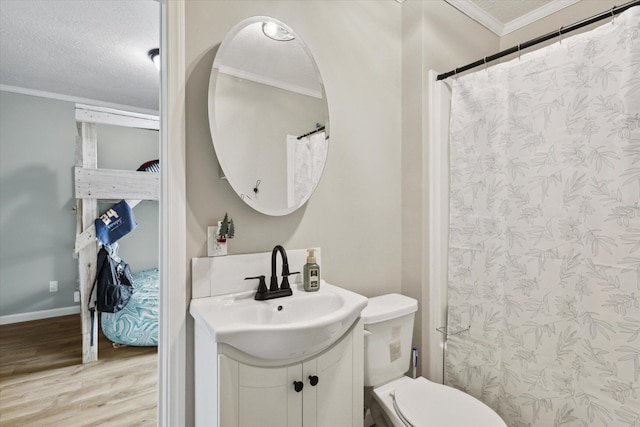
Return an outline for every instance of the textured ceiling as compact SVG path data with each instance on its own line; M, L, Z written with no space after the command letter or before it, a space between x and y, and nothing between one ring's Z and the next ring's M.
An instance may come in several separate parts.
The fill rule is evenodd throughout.
M0 89L21 91L27 93L41 93L57 94L64 98L84 102L124 107L143 112L157 112L159 108L159 74L147 56L149 50L159 46L159 2L151 0L0 0ZM579 0L445 0L496 33L502 35L574 3Z
M96 102L105 105L127 106L134 110L152 112L159 110L159 73L146 54L150 49L159 47L160 33L160 7L158 2L153 0L117 1L73 0L0 0L0 89L11 90L18 88L26 93L44 92L62 95L67 98Z
M489 29L499 36L502 36L525 26L539 19L543 18L556 12L579 1L580 0L445 0L450 4Z
M509 22L535 10L551 2L551 0L511 0L507 1L491 0L470 0L475 4L482 8L485 12L504 24Z

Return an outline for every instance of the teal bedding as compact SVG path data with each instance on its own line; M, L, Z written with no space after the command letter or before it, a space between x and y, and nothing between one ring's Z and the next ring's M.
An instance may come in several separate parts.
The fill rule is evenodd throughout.
M114 343L136 346L157 346L158 342L159 285L159 269L151 269L132 274L134 291L131 298L123 310L115 313L101 313L101 324L104 335Z

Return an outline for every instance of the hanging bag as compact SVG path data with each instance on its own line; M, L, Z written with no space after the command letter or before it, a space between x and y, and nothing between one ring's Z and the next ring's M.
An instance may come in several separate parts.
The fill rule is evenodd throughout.
M125 307L133 293L133 279L131 274L129 265L122 260L116 261L103 246L98 253L96 274L92 288L90 293L88 307L91 314L91 323L92 327L91 336L91 346L93 346L93 331L95 311L113 313L120 311ZM91 304L92 296L97 284L97 290L96 299L92 308Z
M119 239L132 231L137 227L137 223L131 207L126 200L123 200L113 206L98 218L95 219L94 223L96 230L96 236L103 245L111 245Z

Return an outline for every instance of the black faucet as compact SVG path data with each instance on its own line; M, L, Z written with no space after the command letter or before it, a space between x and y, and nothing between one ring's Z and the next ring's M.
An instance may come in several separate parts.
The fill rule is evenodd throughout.
M271 271L270 286L269 291L274 291L286 289L290 289L290 286L288 282L289 271L288 260L286 252L284 248L280 245L276 245L272 251L271 262ZM283 279L279 288L278 286L276 272L276 261L277 253L281 253L282 263L282 273Z
M285 249L280 245L276 245L272 251L271 262L271 276L269 289L267 289L264 276L250 277L244 279L260 279L259 286L254 298L256 300L266 300L288 296L292 296L292 290L288 281L288 275L297 274L300 272L289 272L288 260ZM282 260L282 274L283 278L280 287L278 284L276 270L276 258L278 253L280 253Z

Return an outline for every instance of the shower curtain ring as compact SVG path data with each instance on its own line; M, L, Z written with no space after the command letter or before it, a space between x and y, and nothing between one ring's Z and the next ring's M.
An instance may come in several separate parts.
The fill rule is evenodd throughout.
M611 13L612 20L611 22L613 26L615 19L615 15L614 11L616 7L614 5L611 10Z
M485 55L484 60L485 71L488 71L487 64L487 58Z
M561 26L558 31L558 35L560 39L559 43L562 44L562 30L563 26Z
M518 58L520 61L521 57L521 45L522 44L518 43Z

